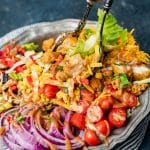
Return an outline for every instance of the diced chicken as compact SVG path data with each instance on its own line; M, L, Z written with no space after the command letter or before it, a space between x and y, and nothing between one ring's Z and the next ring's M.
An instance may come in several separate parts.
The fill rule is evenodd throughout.
M52 48L52 47L54 43L54 39L52 38L49 39L44 41L42 45L42 49L45 51L46 51Z
M150 78L150 67L149 69L146 65L142 64L144 65L138 65L132 66L133 72L134 81L135 80L142 80L148 78Z
M54 52L48 51L44 53L41 59L42 63L47 64L48 64L55 61L60 54L59 52Z
M81 73L83 71L84 67L84 61L81 57L80 54L76 54L76 55L71 56L73 57L69 57L65 58L65 64L64 71L67 75L71 77L75 77Z
M71 47L72 47L76 46L77 40L77 38L72 36L73 35L71 35L67 37L63 42L57 49L57 52L61 52L61 53L65 54L67 50Z
M132 67L128 65L121 65L121 63L119 62L115 63L117 64L112 64L112 67L115 74L118 74L123 73L127 75L127 76L131 76L132 74Z

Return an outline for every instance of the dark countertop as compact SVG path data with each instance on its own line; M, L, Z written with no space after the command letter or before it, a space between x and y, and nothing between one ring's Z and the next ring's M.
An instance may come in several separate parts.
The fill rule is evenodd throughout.
M58 20L68 18L80 18L81 15L85 6L85 0L0 0L0 37L14 29L27 25L34 23L41 22ZM150 37L149 39L150 33L150 12L149 8L150 4L150 0L113 0L115 1L113 5L112 12L116 17L122 25L130 30L133 28L135 29L135 36L142 49L150 53ZM140 150L150 150L150 124L146 134L146 135L142 144ZM89 19L92 20L97 20L97 16L96 14L97 8L102 6L98 3L93 9L91 14L90 15Z

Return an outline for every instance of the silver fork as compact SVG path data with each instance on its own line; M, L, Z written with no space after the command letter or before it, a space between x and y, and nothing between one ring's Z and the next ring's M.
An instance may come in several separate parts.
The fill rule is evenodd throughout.
M78 37L82 30L85 26L87 20L90 12L93 6L96 2L100 2L103 0L87 0L87 3L85 12L84 12L82 17L76 29L72 32L65 32L59 35L56 39L53 47L52 48L53 51L55 51L57 47L61 44L68 35L71 34L74 36ZM114 0L105 0L103 8L104 13L101 25L100 32L100 49L99 49L101 54L100 61L103 61L104 54L103 49L103 42L102 44L103 38L103 30L106 17L108 13L111 8L113 1Z
M87 20L90 12L93 6L96 2L100 2L103 0L86 0L86 8L81 19L78 24L77 28L73 31L71 32L65 32L59 35L56 39L53 47L52 48L53 51L55 51L57 47L61 44L68 35L73 34L73 36L77 36L78 37L80 33L85 26Z

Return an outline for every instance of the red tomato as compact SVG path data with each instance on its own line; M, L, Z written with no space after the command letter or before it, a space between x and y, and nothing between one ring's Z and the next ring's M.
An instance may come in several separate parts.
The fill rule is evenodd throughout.
M88 129L85 131L84 138L85 142L89 145L92 146L99 145L101 142L97 135L96 134L93 130Z
M79 103L80 106L82 106L82 114L86 114L87 110L89 106L89 103L86 101L81 100Z
M104 115L103 110L98 106L94 106L92 105L88 108L87 113L87 118L91 121L89 122L94 122L92 123L100 121L103 117Z
M74 126L80 129L81 130L83 130L85 127L85 116L83 114L79 113L75 113L71 116L70 121L70 123Z
M55 97L57 92L59 91L57 90L59 90L57 86L49 85L51 84L46 84L43 88L43 93L46 97L50 99Z
M106 111L110 110L113 106L114 102L112 97L110 96L106 96L108 97L101 98L99 102L100 107L105 111Z
M122 101L127 107L132 108L136 106L137 106L138 102L138 98L133 94L125 91L123 94L122 99Z
M26 68L27 67L23 65L21 66L16 67L15 72L16 70L16 74L17 73L23 72Z
M95 125L100 134L104 135L105 136L109 136L110 132L110 127L109 122L105 119L103 120L102 120L96 123Z
M81 98L83 101L92 102L94 99L94 94L89 91L85 89L84 89L82 90L81 91Z
M31 76L27 76L26 78L28 82L29 85L33 86L33 81Z
M112 124L112 127L120 128L121 127L125 124L127 116L126 109L124 108L114 108L109 112L108 119L111 126Z
M15 61L11 59L5 58L4 57L1 61L3 65L4 65L10 68L11 67L14 65Z

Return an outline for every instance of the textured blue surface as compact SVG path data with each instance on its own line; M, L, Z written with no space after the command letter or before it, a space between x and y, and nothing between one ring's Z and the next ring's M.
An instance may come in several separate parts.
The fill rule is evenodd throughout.
M63 19L68 18L79 18L82 14L85 4L85 0L0 0L0 37L7 33L16 28L34 23L46 21L51 21ZM115 0L114 4L112 8L112 12L123 26L129 29L135 28L135 36L142 49L146 50L149 54L150 52L150 37L149 39L150 33L150 12L149 8L150 4L150 0ZM145 137L145 138L141 146L140 150L150 150L150 124ZM96 12L98 7L102 7L98 3L93 9L91 14L90 15L89 19L92 20L96 20L97 18Z

